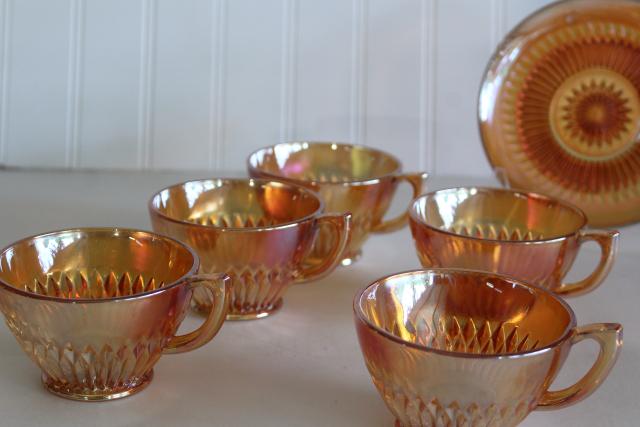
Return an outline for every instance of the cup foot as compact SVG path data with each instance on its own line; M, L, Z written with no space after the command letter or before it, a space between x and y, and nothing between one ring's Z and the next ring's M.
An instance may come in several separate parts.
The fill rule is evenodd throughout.
M42 382L46 390L56 395L67 399L79 401L106 401L119 399L133 395L141 391L149 385L153 377L153 370L150 370L135 383L127 387L123 387L116 389L84 389L80 387L58 382L43 373L42 378Z
M362 250L358 250L357 252L350 254L346 257L341 260L341 265L344 267L352 265L354 263L361 258L362 254Z
M240 311L236 310L232 307L230 307L225 320L237 321L238 320L255 320L264 318L272 315L281 309L284 300L280 298L269 308L256 311ZM194 311L202 315L206 315L209 313L210 307L196 304L193 307Z

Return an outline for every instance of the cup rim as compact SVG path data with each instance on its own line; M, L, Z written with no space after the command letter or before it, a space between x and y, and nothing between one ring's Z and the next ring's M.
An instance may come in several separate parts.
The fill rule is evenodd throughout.
M551 292L539 286L508 276L479 270L456 268L426 268L405 271L384 276L361 288L356 294L353 301L353 310L356 318L372 331L398 344L406 346L422 352L433 353L444 356L473 359L508 359L525 357L537 355L556 347L571 337L576 325L575 313L565 301ZM504 279L523 287L532 288L549 296L560 303L569 315L569 321L563 333L550 343L537 349L503 354L477 354L437 349L405 340L373 324L364 314L359 304L365 292L372 287L393 278L405 276L412 276L425 273L462 273L477 276L489 276Z
M250 172L255 172L273 179L291 182L301 185L311 185L315 187L332 185L337 186L374 185L379 183L384 179L392 178L398 176L402 171L402 164L398 158L392 154L385 151L361 144L355 144L337 141L315 140L295 140L293 141L284 142L262 147L252 152L247 158L246 163ZM252 158L259 153L269 150L272 150L279 146L290 146L294 144L306 144L330 146L335 145L341 147L355 148L380 154L393 160L397 166L393 172L365 179L334 182L323 182L315 180L308 180L293 178L259 169L252 164Z
M410 220L426 227L435 232L460 238L475 240L483 242L491 242L503 244L524 245L546 243L563 240L575 235L587 225L588 221L585 213L576 206L568 202L539 193L523 191L519 190L484 186L461 186L457 187L450 187L426 193L412 200L409 212ZM581 219L581 224L574 231L546 238L527 240L513 240L486 238L473 236L463 235L436 227L428 223L420 216L416 213L416 205L422 200L434 196L439 193L447 191L468 190L475 190L483 192L494 192L509 193L515 196L522 196L536 199L549 201L565 207L577 214Z
M191 227L195 227L223 232L256 232L269 231L294 227L301 223L321 215L324 211L324 203L320 197L313 191L301 185L293 183L270 179L252 178L215 178L210 178L192 179L170 185L159 190L152 195L148 202L148 208L152 214L157 215L164 220ZM154 200L163 192L176 187L183 187L185 184L205 181L220 181L224 183L240 182L244 183L255 182L265 184L273 184L293 188L309 195L318 201L318 208L313 212L297 219L270 226L248 227L221 227L214 225L206 225L179 219L170 216L160 211L154 204Z
M184 274L172 282L160 288L154 290L142 292L131 295L96 299L86 298L79 298L73 299L39 294L23 290L13 286L0 279L0 288L26 297L55 302L72 304L81 303L83 304L88 303L92 304L112 302L112 301L133 300L149 297L158 294L166 292L175 287L185 284L189 278L196 274L200 266L200 259L194 250L187 245L166 235L150 231L132 228L116 227L79 227L75 228L61 229L37 234L22 238L0 249L0 256L4 255L7 251L19 244L39 238L61 234L78 232L82 233L103 232L121 232L143 234L148 236L167 240L186 250L192 256L193 262L191 268Z

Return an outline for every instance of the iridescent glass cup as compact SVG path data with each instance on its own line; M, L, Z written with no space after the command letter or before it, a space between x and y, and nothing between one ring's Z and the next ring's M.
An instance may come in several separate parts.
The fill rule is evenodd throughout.
M339 263L350 236L350 214L323 214L323 204L316 194L304 187L278 182L249 179L209 179L178 184L162 190L150 199L149 209L154 230L183 241L195 250L200 257L203 271L223 271L233 278L228 319L233 320L259 319L270 315L282 306L282 297L290 284L315 280L329 274ZM333 244L319 263L307 262L309 253L316 244L323 244L319 231L325 229ZM211 301L208 293L196 291L194 295L195 308L202 312L210 311Z
M0 252L0 308L10 329L25 352L42 369L42 381L49 391L65 398L87 401L104 401L128 396L145 388L153 377L153 367L162 354L186 352L204 345L215 336L225 319L229 280L226 275L198 275L199 259L192 250L175 240L149 232L114 228L87 228L52 232L18 241ZM201 289L211 295L215 307L200 328L185 335L175 336L186 313L194 289Z
M416 199L410 211L410 225L419 259L424 267L443 267L466 268L505 274L546 288L561 295L572 296L589 292L601 284L612 267L616 253L619 233L615 231L586 229L587 219L580 209L559 200L537 194L503 189L469 187L447 189L429 193ZM575 283L563 282L573 263L582 244L588 241L595 241L601 247L601 257L593 272L587 277Z
M423 184L427 177L427 173L402 173L401 163L392 155L369 147L347 144L324 142L291 142L260 149L249 156L248 161L249 174L254 177L282 180L304 186L317 192L324 201L326 212L350 212L353 216L352 237L343 257L342 264L349 265L361 255L361 249L370 233L383 233L395 231L405 226L407 222L407 211L394 218L384 219L399 183L406 181L412 186L414 198L422 193ZM313 257L320 259L327 250L319 246ZM324 241L330 244L331 240L327 235Z
M435 269L408 272L385 277L368 286L355 297L354 306L356 328L366 365L376 387L400 426L445 426L506 427L518 425L533 409L558 409L578 402L590 395L605 379L614 365L622 346L622 326L614 323L606 323L577 326L573 311L561 298L542 288L503 276L468 270ZM585 339L593 339L601 348L594 364L583 378L567 388L554 391L548 390L565 361L573 345Z

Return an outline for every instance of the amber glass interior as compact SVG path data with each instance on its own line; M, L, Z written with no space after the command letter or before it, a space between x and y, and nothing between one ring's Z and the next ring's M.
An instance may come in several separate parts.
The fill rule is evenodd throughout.
M532 240L551 239L573 234L586 224L585 217L579 210L557 200L533 194L528 194L507 190L484 188L456 188L433 192L416 199L411 211L413 218L434 228L460 235L499 240Z
M423 348L452 352L489 355L522 353L549 346L565 336L574 323L573 315L568 307L549 292L502 277L486 273L457 270L424 270L390 276L369 286L356 299L356 313L371 326L383 331L397 339L418 345Z
M388 175L399 171L401 167L399 162L393 157L383 152L365 147L346 144L315 142L294 142L280 144L260 150L251 155L248 161L250 168L276 176L303 181L326 182L348 182L368 180Z
M111 228L107 229L81 229L56 232L23 240L4 250L0 255L0 280L6 285L27 292L67 299L100 299L133 295L157 289L175 282L197 268L197 261L191 252L184 246L176 241L153 234L139 231Z
M188 182L170 187L155 195L151 201L151 207L170 219L192 223L227 228L244 228L280 225L296 221L318 212L322 207L320 200L311 192L301 187L270 181L240 179L236 180L215 179Z

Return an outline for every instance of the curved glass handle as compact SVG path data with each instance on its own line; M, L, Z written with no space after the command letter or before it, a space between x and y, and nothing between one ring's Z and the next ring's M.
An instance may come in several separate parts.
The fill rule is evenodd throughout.
M324 214L318 217L318 227L322 227L325 224L333 229L334 234L334 238L329 240L335 244L323 261L319 263L315 263L306 267L301 270L296 282L305 282L319 279L327 275L335 269L340 263L344 252L350 240L351 234L351 213L343 214ZM317 239L321 237L319 231ZM311 249L310 253L314 252Z
M231 281L230 277L225 274L198 274L189 278L189 286L193 289L200 286L209 290L213 297L213 301L212 308L204 322L198 329L184 335L176 336L172 337L167 346L163 351L164 354L176 354L191 351L200 347L209 342L218 332L225 320L229 304L230 286Z
M575 328L575 334L572 338L571 346L585 339L593 339L600 345L600 352L593 366L577 383L567 388L556 391L545 391L538 404L539 409L559 409L576 403L584 399L594 392L606 378L614 365L621 350L622 346L623 329L621 325L616 323L600 323Z
M575 296L590 292L599 286L609 273L612 267L617 250L619 233L618 231L599 230L588 230L580 232L578 244L581 245L587 241L594 241L601 247L601 256L599 264L593 272L589 276L582 280L574 283L562 283L555 293L565 296Z
M373 227L371 231L374 233L386 233L395 231L400 229L406 225L408 218L408 212L411 207L411 201L421 195L423 187L426 187L425 183L428 178L428 173L413 173L411 174L406 174L398 175L397 178L400 182L405 181L411 185L413 190L413 195L409 204L403 213L392 219L384 220Z

